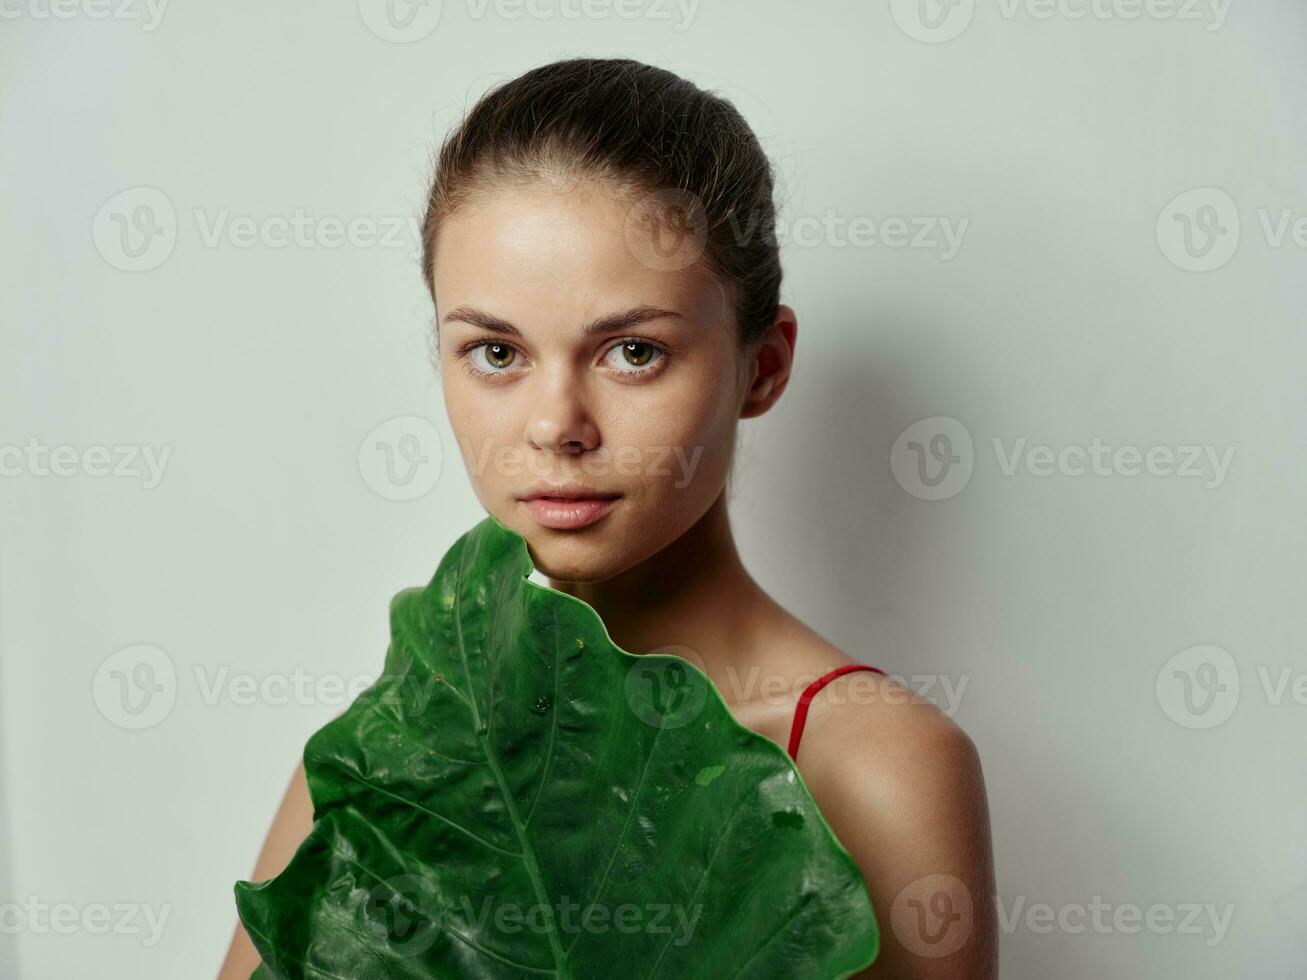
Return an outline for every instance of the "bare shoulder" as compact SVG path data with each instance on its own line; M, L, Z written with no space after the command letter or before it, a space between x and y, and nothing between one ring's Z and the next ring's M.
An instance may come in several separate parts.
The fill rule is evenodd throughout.
M927 831L941 838L953 831L966 834L976 827L986 803L980 755L971 737L936 705L891 678L870 672L853 672L835 679L813 698L797 761L813 792L825 796L835 816L852 810L863 820L871 813L885 825L913 831L918 838Z
M940 708L889 677L867 671L845 673L825 686L813 699L798 758L799 768L838 839L850 852L866 879L881 933L881 954L867 976L985 980L996 975L996 924L993 911L994 878L988 809L980 756L972 739Z
M943 796L957 808L960 793L970 798L983 790L979 752L968 734L935 704L886 674L869 671L852 671L830 680L811 700L797 760L806 781L815 790L824 789L831 798L867 805L903 807L937 805ZM825 659L836 666L859 663L842 652L824 653Z
M978 763L975 747L963 729L936 704L886 674L860 670L841 675L824 686L812 699L801 748L816 767L833 754L822 750L840 746L835 759L847 765L851 754L868 763L911 758L920 763L932 762L953 765ZM840 653L843 663L859 663Z

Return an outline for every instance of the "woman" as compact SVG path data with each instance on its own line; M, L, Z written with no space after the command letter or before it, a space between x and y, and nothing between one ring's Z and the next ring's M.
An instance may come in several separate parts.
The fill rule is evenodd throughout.
M996 949L987 807L978 759L971 741L934 706L848 656L790 614L751 577L737 554L726 509L739 420L760 416L777 402L789 381L797 333L796 313L781 303L771 168L751 130L731 104L663 70L627 60L575 59L538 67L484 96L441 149L424 225L424 274L437 311L436 341L446 409L478 498L487 511L525 538L538 573L595 608L616 644L630 653L667 649L701 666L740 723L790 749L805 782L865 878L881 928L881 953L865 976L965 980L995 976ZM259 881L278 874L312 826L303 768L296 772L251 878ZM221 977L247 977L259 960L239 925Z

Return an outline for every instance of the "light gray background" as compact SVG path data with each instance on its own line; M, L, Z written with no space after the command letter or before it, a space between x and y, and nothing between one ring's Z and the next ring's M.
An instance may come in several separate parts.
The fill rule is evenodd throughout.
M736 100L776 163L786 237L784 298L801 316L796 377L770 416L747 423L733 515L745 557L757 578L818 630L861 658L940 691L958 690L955 718L973 735L984 760L1002 905L1004 977L1301 977L1307 935L1307 707L1303 558L1307 238L1274 235L1284 213L1307 218L1306 12L1298 1L536 3L448 0L392 32L379 3L175 3L157 19L141 2L105 19L93 0L48 15L48 0L7 0L0 23L0 447L121 447L171 451L162 477L57 475L10 456L0 481L0 903L70 903L81 925L57 934L24 911L0 920L0 976L203 977L216 971L235 921L232 884L245 878L306 737L344 706L328 691L305 704L241 703L238 677L365 679L381 669L388 599L400 588L425 582L449 544L481 518L425 356L431 312L407 227L383 245L359 237L418 215L433 143L485 87L553 57L624 54L686 74ZM1225 477L1129 473L1129 459L1080 476L1072 457L1046 475L1002 463L1020 439L1026 447L1206 447L1233 456ZM175 673L149 710L162 714L150 728L113 707L134 655L115 652L144 643L160 649ZM1227 933L1112 926L1112 909L1234 905ZM444 453L404 488L435 482L415 501L392 500L376 439ZM146 904L169 914L160 940L124 930L101 935L86 916L99 905ZM896 243L890 218L967 223L957 254ZM905 437L958 457L934 494L897 438L918 420L945 417ZM163 234L139 260L153 268L129 272L122 220L152 215ZM313 216L316 244L278 246L277 217ZM1106 932L1075 928L1096 896L1109 907ZM245 218L256 229L205 241L214 223ZM330 221L356 222L352 244L332 244ZM1071 928L1027 914L1044 902Z

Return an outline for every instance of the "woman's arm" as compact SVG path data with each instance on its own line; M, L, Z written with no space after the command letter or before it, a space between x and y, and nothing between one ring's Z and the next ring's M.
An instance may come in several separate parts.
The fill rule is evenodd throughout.
M878 679L876 704L847 696L826 707L825 717L804 737L799 758L804 776L836 834L864 873L880 930L880 951L873 966L856 977L914 980L991 980L997 976L997 924L993 901L995 888L988 808L979 757L969 737L934 706L886 679ZM814 718L822 700L839 679L814 699Z
M296 768L267 836L250 880L257 882L274 877L284 869L297 849L312 829L312 809L302 761ZM239 920L226 957L217 980L247 980L260 963L260 958Z

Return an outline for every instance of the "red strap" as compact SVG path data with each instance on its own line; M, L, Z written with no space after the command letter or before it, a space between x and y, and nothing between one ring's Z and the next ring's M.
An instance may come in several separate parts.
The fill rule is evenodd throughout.
M860 670L869 670L884 674L885 672L878 667L862 664L850 664L838 668L817 679L807 686L800 697L793 719L789 742L788 752L792 760L797 760L797 751L804 728L811 700L827 683L848 672Z

